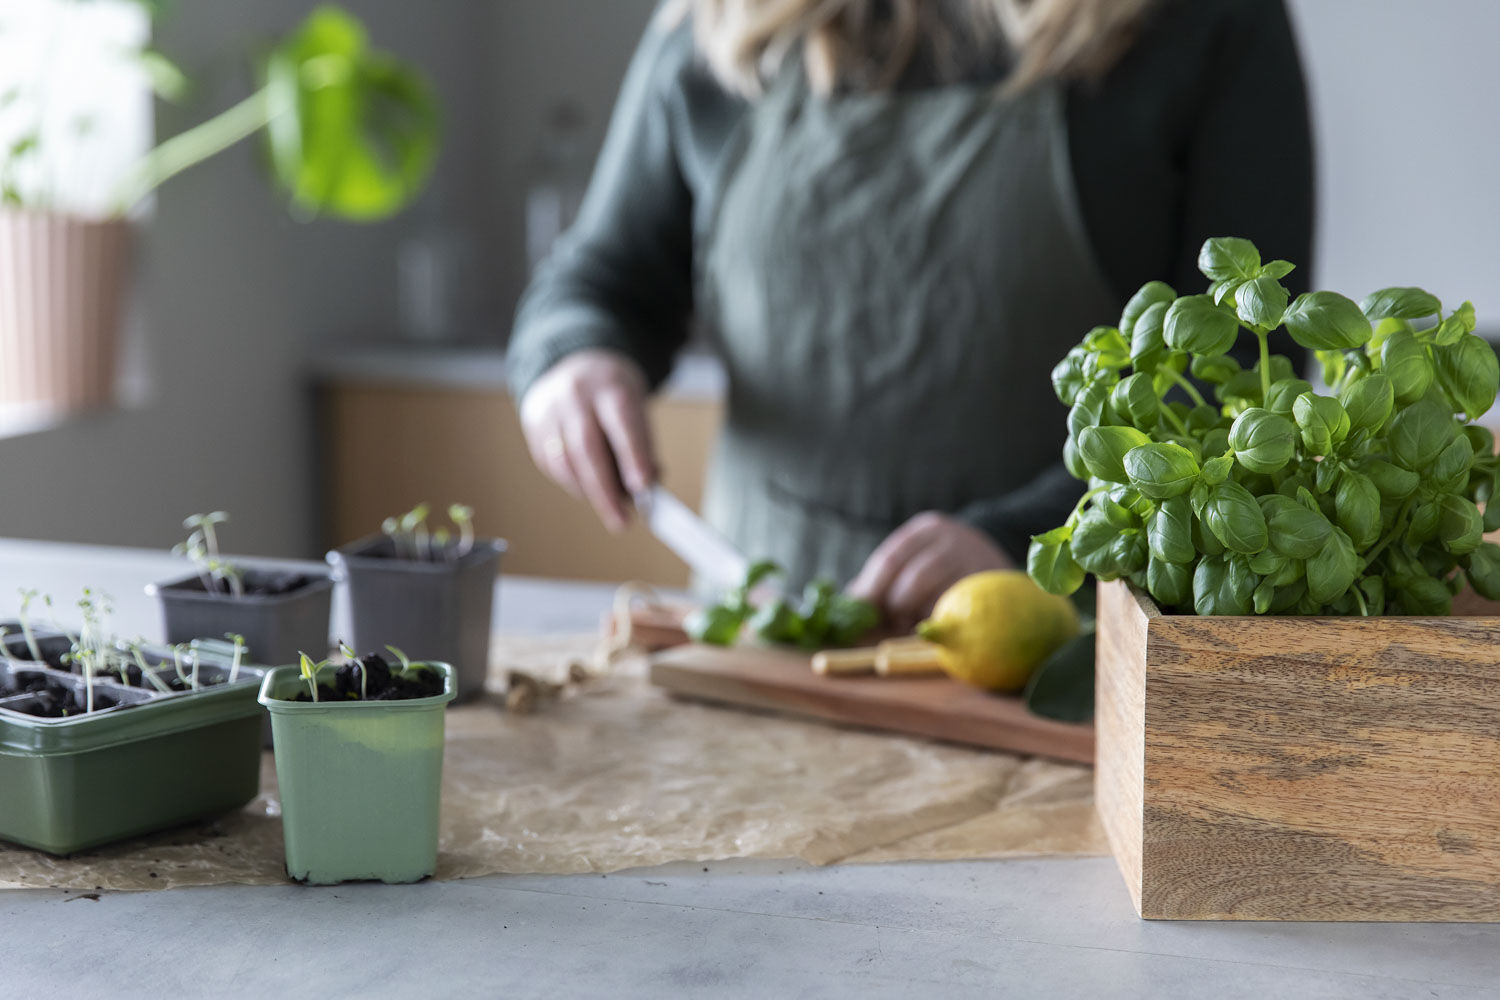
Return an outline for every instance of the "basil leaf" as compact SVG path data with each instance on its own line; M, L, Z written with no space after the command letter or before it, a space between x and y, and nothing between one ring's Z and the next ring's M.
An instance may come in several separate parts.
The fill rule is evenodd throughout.
M747 608L716 605L691 612L684 621L684 631L696 642L709 645L726 646L734 645L745 621Z
M1450 345L1433 347L1434 368L1437 381L1470 420L1477 419L1492 407L1500 387L1500 360L1491 346L1484 340L1471 334L1464 334L1458 341Z
M1304 393L1294 401L1293 412L1306 451L1311 455L1327 455L1333 447L1347 436L1351 423L1350 419L1337 399L1318 395L1314 393Z
M1372 481L1383 498L1390 501L1404 500L1416 490L1420 482L1420 477L1417 473L1380 459L1371 459L1364 464L1363 471Z
M1092 476L1108 482L1126 483L1130 480L1123 463L1125 454L1136 447L1149 443L1150 439L1145 434L1133 427L1113 426L1085 427L1078 438L1078 451L1085 465Z
M1284 278L1296 269L1295 265L1287 261L1278 259L1265 264L1262 269L1263 275L1279 280Z
M1124 379L1113 388L1110 398L1110 405L1116 414L1127 419L1139 428L1148 429L1154 425L1158 417L1160 406L1160 399L1155 390L1150 376L1142 373L1136 373Z
M1133 575L1146 569L1149 559L1149 555L1144 538L1138 531L1123 531L1110 543L1107 557L1109 565L1101 579L1108 579Z
M1360 346L1370 339L1372 332L1371 323L1355 303L1343 296L1333 292L1320 291L1302 294L1286 311L1283 320L1288 332L1299 345L1312 350L1341 350Z
M1381 499L1379 491L1370 479L1358 472L1347 469L1342 476L1338 484L1335 498L1336 518L1339 525L1348 535L1356 548L1363 549L1372 545L1379 539L1381 527Z
M1175 563L1152 558L1147 567L1147 588L1155 600L1163 607L1176 607L1189 604L1193 597L1193 570L1190 565Z
M1023 699L1027 709L1038 716L1073 723L1086 722L1093 718L1095 695L1095 634L1090 630L1076 636L1052 654L1033 672L1024 690Z
M1226 353L1233 345L1237 337L1239 326L1237 317L1230 311L1215 304L1206 294L1179 298L1173 302L1165 317L1164 334L1166 344L1173 349L1201 355L1217 355Z
M1394 410L1395 397L1393 385L1389 376L1382 373L1373 373L1347 385L1339 397L1350 422L1351 429L1377 431L1384 425Z
M1480 545L1483 535L1483 519L1474 503L1454 494L1445 494L1438 501L1439 514L1437 528L1437 537L1448 552L1459 555L1473 552Z
M1164 337L1164 324L1169 302L1156 302L1150 306L1137 318L1132 327L1131 362L1137 372L1153 373L1160 367L1169 353Z
M1465 558L1462 564L1470 584L1479 595L1489 600L1500 600L1500 547L1491 542L1483 542Z
M1428 477L1433 488L1442 492L1457 493L1465 489L1468 485L1469 475L1474 459L1474 454L1467 437L1461 435L1454 438L1438 455L1431 465Z
M1305 393L1314 392L1313 386L1305 380L1294 378L1272 384L1270 393L1265 402L1265 408L1284 417L1291 417L1296 398Z
M1171 287L1160 281L1151 281L1142 286L1128 302L1121 317L1118 329L1123 336L1134 343L1137 322L1151 307L1159 305L1162 307L1158 315L1164 316L1166 308L1177 297L1175 292ZM1158 320L1157 326L1159 331L1160 324Z
M1235 300L1237 317L1247 326L1267 332L1280 326L1289 301L1289 292L1274 278L1262 276L1248 282L1238 289Z
M1267 522L1270 548L1288 559L1304 560L1316 555L1325 545L1333 526L1321 512L1310 510L1301 503L1279 494L1258 497L1258 501Z
M1458 432L1452 415L1431 399L1422 399L1397 413L1391 423L1387 438L1393 460L1408 469L1421 473Z
M1079 393L1069 414L1068 423L1070 434L1076 442L1082 430L1105 423L1109 405L1110 387L1100 382L1092 382Z
M1033 538L1028 552L1027 565L1028 573L1037 584L1050 593L1066 597L1077 591L1084 581L1085 572L1072 555L1070 544L1073 533L1073 528L1065 526Z
M1403 405L1411 403L1423 397L1434 379L1434 368L1424 345L1417 341L1409 331L1398 331L1386 339L1381 351L1381 370L1390 378L1396 402Z
M1306 561L1306 574L1310 598L1321 604L1328 604L1346 592L1353 583L1360 570L1360 562L1351 539L1341 528L1333 527L1323 547Z
M1229 435L1229 444L1235 453L1235 459L1243 466L1253 472L1271 474L1279 471L1286 466L1296 452L1297 428L1284 417L1262 408L1250 408L1241 413L1232 426Z
M798 644L803 637L804 621L800 614L783 598L777 598L763 605L749 620L749 628L764 641L776 644Z
M1072 406L1076 401L1078 394L1085 386L1087 381L1083 372L1083 352L1074 347L1051 371L1051 380L1056 396L1065 405Z
M1259 582L1240 556L1204 556L1194 572L1193 583L1194 610L1199 615L1247 615L1253 612L1253 593Z
M1436 297L1417 287L1393 287L1380 290L1369 295L1360 305L1360 309L1372 322L1391 317L1406 320L1418 319L1440 313L1441 306Z
M1131 352L1129 343L1118 328L1101 326L1093 329L1085 338L1083 348L1093 356L1095 364L1101 368L1116 369L1129 365Z
M1386 610L1399 614L1425 616L1448 616L1452 609L1452 595L1443 583L1429 576L1419 576L1406 581L1400 590L1390 596L1392 606Z
M1230 237L1209 238L1201 247L1198 262L1199 270L1211 281L1236 280L1248 281L1259 276L1262 270L1259 251L1251 241Z
M1175 443L1159 443L1151 442L1134 448L1125 454L1123 464L1131 484L1144 495L1159 500L1181 496L1190 490L1201 471L1190 450Z
M1222 384L1240 372L1242 368L1236 359L1228 355L1217 355L1213 356L1199 356L1192 358L1190 373L1199 380L1214 384Z
M1267 523L1255 498L1243 485L1229 481L1212 488L1202 515L1205 524L1226 548L1235 552L1250 554L1261 551L1268 545Z
M1190 564L1197 556L1198 552L1193 540L1192 528L1193 516L1187 497L1178 496L1162 502L1147 520L1147 540L1149 553L1155 560L1180 564Z
M1070 552L1076 563L1086 571L1101 576L1110 573L1113 567L1113 558L1108 548L1120 532L1101 515L1089 511L1081 516L1075 526L1069 541Z

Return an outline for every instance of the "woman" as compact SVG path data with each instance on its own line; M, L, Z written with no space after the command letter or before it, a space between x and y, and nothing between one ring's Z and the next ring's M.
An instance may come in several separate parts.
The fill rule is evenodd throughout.
M707 484L706 515L747 554L785 563L794 582L821 574L878 603L898 627L921 617L948 585L968 573L1022 563L1029 534L1059 524L1079 492L1058 465L1066 422L1047 379L1052 366L1092 326L1114 322L1131 291L1155 277L1197 293L1196 251L1208 235L1247 236L1269 256L1306 263L1310 255L1312 172L1304 83L1282 0L683 0L664 9L637 52L579 222L534 281L520 308L509 360L529 445L539 466L619 530L627 521L630 495L654 479L656 467L642 406L697 319L729 370L728 419Z

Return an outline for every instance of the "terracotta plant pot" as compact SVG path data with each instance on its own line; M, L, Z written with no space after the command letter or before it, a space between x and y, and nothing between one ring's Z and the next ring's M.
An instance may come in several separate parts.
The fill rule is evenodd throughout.
M98 221L53 214L0 209L0 405L36 414L69 413L108 406L114 399L119 341L130 269L132 231L129 223L119 219Z

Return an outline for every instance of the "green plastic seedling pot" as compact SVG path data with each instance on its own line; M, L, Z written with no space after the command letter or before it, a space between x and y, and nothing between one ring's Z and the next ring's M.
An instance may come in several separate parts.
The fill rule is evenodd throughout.
M442 695L403 701L300 702L288 700L307 688L296 667L276 668L265 677L258 699L271 713L288 874L294 880L322 885L362 879L405 884L430 876L436 868L446 706L456 695L454 669L446 663L428 663L445 676ZM320 677L335 670L326 666Z
M164 696L137 688L126 689L100 682L95 686L129 705L65 719L41 719L4 709L25 699L0 701L0 838L61 856L237 809L255 797L259 789L261 711L254 698L262 672L243 668L239 681L196 692Z

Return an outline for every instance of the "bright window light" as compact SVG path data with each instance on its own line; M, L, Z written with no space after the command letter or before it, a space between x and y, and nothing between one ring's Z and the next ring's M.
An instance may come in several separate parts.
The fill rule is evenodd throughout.
M118 212L112 196L127 168L150 147L152 131L150 83L137 55L150 34L146 7L133 0L0 0L0 203L92 217Z

